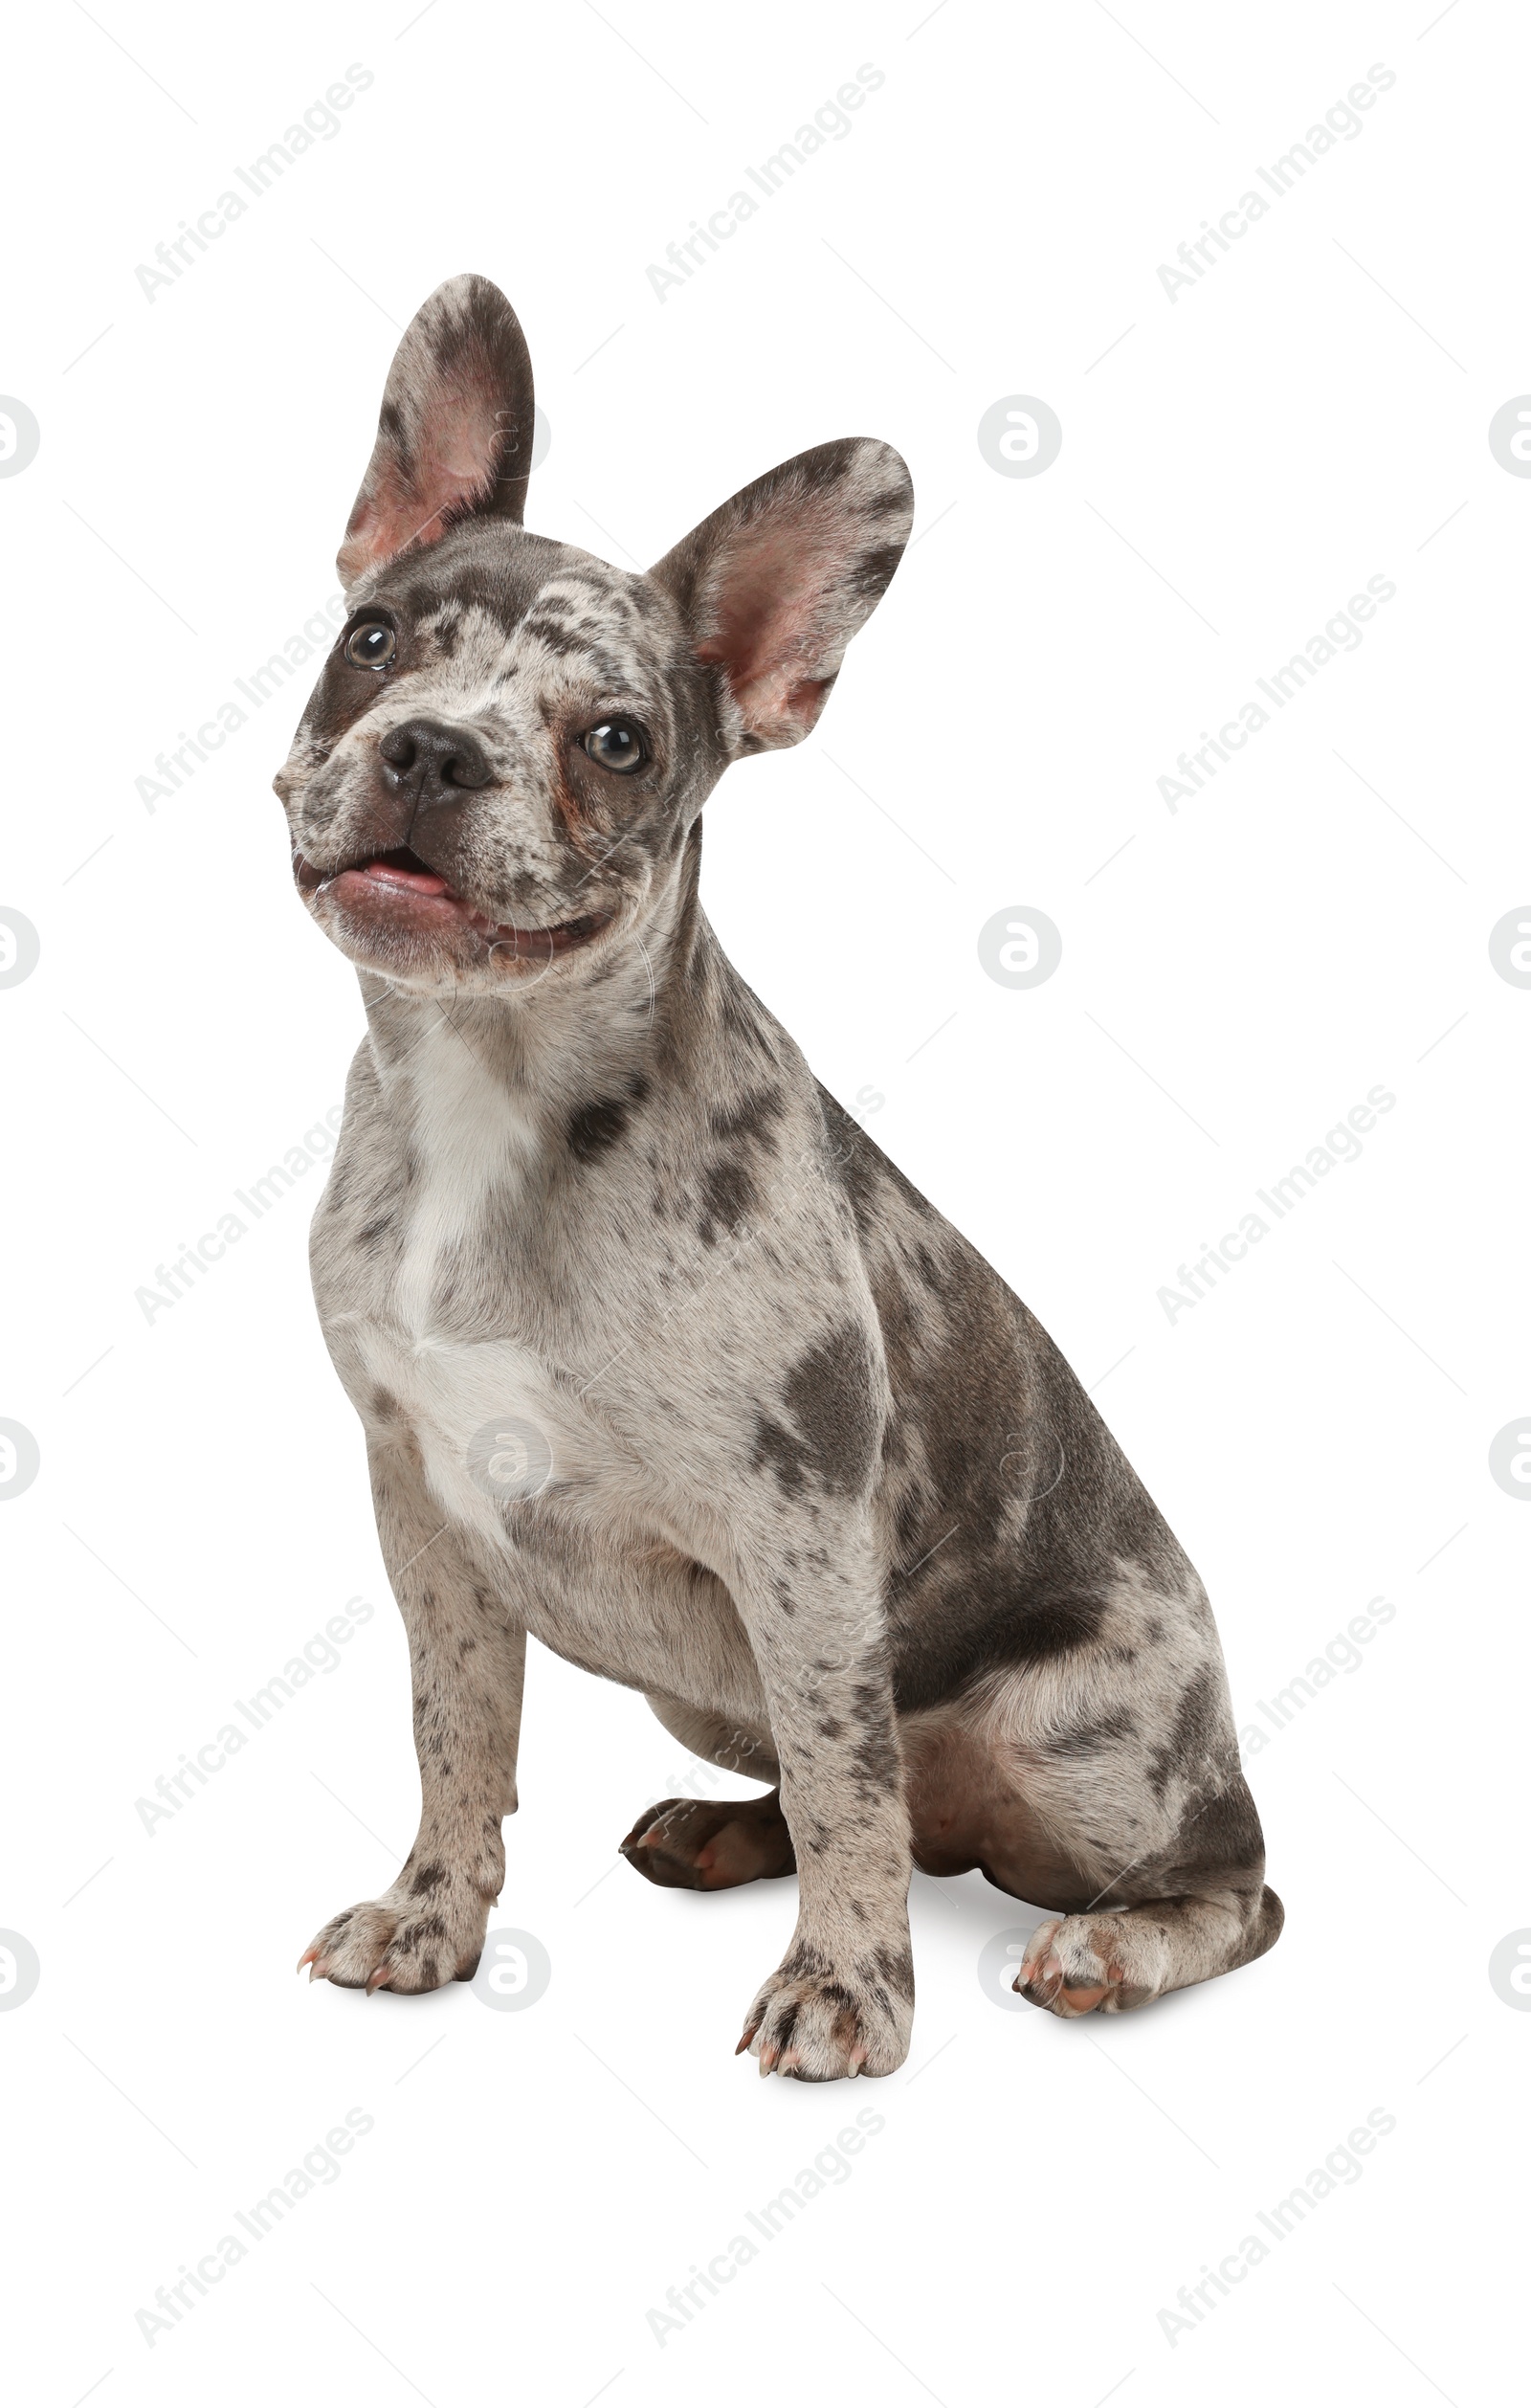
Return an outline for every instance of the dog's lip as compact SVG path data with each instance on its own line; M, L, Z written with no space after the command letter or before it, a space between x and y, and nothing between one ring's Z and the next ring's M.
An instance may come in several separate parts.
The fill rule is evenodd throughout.
M363 863L353 865L357 873L380 883L401 886L416 893L446 896L459 901L444 877L422 862L405 848L400 853L380 855Z
M592 912L566 922L533 927L493 921L455 890L445 878L405 846L323 871L299 852L294 853L294 875L300 889L309 899L327 891L344 903L396 898L418 927L422 922L470 927L490 945L543 961L587 942L610 923L610 912Z

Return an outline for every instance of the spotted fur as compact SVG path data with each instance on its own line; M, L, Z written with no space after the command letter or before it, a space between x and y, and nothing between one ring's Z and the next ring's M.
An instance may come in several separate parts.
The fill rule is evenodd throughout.
M381 1538L410 1640L423 1804L419 1838L392 1890L326 1925L303 1960L336 1981L422 1990L471 1972L504 1872L499 1820L512 1811L524 1635L642 1693L688 1747L771 1784L747 1811L666 1800L622 1844L649 1878L707 1888L797 1870L798 1929L744 2021L760 2066L809 2079L890 2071L906 2054L913 2002L905 1902L910 1869L968 1870L1054 1911L1021 1979L1054 2013L1135 2004L1257 1955L1280 1927L1233 1735L1218 1638L1199 1581L1075 1377L1029 1311L814 1081L797 1048L724 958L699 903L701 805L731 761L805 736L906 543L913 497L899 456L870 439L823 444L745 487L642 576L520 525L533 392L520 326L493 286L462 277L429 301L402 343L341 562L352 611L277 779L308 908L359 967L367 1017L311 1257L329 1349L366 1428ZM461 903L432 915L379 900L358 866L390 854L426 864ZM479 1477L475 1440L507 1427L535 1433L547 1477L506 1495ZM582 738L613 715L641 725L648 751L634 775L600 768ZM386 670L352 665L346 636L376 618L397 638Z

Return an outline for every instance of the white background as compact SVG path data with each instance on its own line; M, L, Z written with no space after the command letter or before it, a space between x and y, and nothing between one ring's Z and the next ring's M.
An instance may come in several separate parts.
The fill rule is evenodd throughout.
M1530 487L1490 456L1490 416L1531 385L1523 248L1527 19L1512 5L1171 5L716 6L147 7L37 11L10 35L3 388L36 414L38 457L0 488L10 751L3 903L37 925L41 965L0 997L7 1077L10 1321L0 1411L36 1435L42 1472L0 1512L8 1564L1 1921L39 1953L36 1995L1 2019L11 2391L37 2408L347 2395L402 2403L1065 2397L1072 2403L1504 2396L1530 2024L1492 1990L1489 1952L1530 1921L1523 1828L1525 1543L1531 1521L1488 1474L1491 1439L1528 1406L1520 1138L1530 995L1494 972L1488 930L1527 898L1523 665ZM1088 1384L1210 1586L1242 1728L1379 1594L1395 1618L1249 1761L1288 1929L1258 1966L1118 2021L1001 2012L975 1978L983 1943L1033 1918L974 1877L912 1892L920 2007L909 2065L876 2087L762 2084L732 2042L791 1925L790 1884L710 1898L653 1891L613 1856L640 1806L698 1777L641 1704L531 1651L520 1817L497 1923L536 1934L554 1970L538 2005L491 2014L468 1989L373 2002L294 1979L293 1961L329 1913L388 1883L415 1824L405 1645L374 1542L359 1433L320 1344L303 1253L319 1169L152 1324L134 1295L335 1104L363 1019L351 971L305 920L272 792L308 673L150 813L135 784L324 602L398 327L442 278L488 273L522 317L552 436L528 524L641 565L743 481L805 446L851 432L891 438L914 471L918 539L805 747L736 769L708 810L704 900L732 955L845 1101L873 1090L875 1135L1040 1313ZM1376 574L1398 591L1346 653L1174 814L1156 783ZM134 2316L354 2107L374 2120L342 2170L149 2348ZM379 1609L325 1673L151 1837L134 1807L357 1593ZM1157 1293L1379 1083L1397 1105L1212 1294L1170 1322ZM326 140L151 301L134 274L358 59L375 78ZM886 81L731 242L661 302L645 274L868 60ZM1397 83L1230 253L1171 301L1156 274L1379 61ZM647 2316L867 2107L885 2119L852 2169L660 2347ZM1376 2107L1397 2128L1241 2285L1170 2338L1159 2316ZM1020 993L984 975L976 932L1010 904L1045 910L1064 934L1057 974ZM994 474L975 440L983 412L1017 392L1056 410L1062 455L1035 479Z

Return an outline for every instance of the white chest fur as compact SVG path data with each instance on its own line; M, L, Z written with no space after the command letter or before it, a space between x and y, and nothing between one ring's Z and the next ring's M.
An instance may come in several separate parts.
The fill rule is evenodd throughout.
M410 1193L402 1255L385 1317L369 1319L358 1334L368 1372L398 1400L413 1428L433 1493L445 1515L502 1542L504 1502L528 1493L628 1484L632 1472L598 1423L580 1405L574 1386L520 1341L491 1327L466 1336L442 1306L464 1264L480 1255L524 1196L529 1210L541 1209L539 1125L484 1069L444 1020L422 1038L410 1062L413 1109L410 1143L418 1172Z

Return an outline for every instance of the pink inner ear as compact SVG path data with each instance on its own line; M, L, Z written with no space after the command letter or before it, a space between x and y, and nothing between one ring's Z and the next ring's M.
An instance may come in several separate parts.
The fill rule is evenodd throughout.
M747 728L764 736L788 723L796 733L811 726L838 663L833 595L849 556L844 528L840 523L807 512L795 520L772 519L744 529L731 544L711 598L714 631L697 647L699 659L722 663Z
M430 392L408 466L388 450L347 532L346 550L358 569L379 566L415 541L427 544L436 541L455 517L487 498L494 486L505 429L497 412L493 388L471 376L441 384Z

